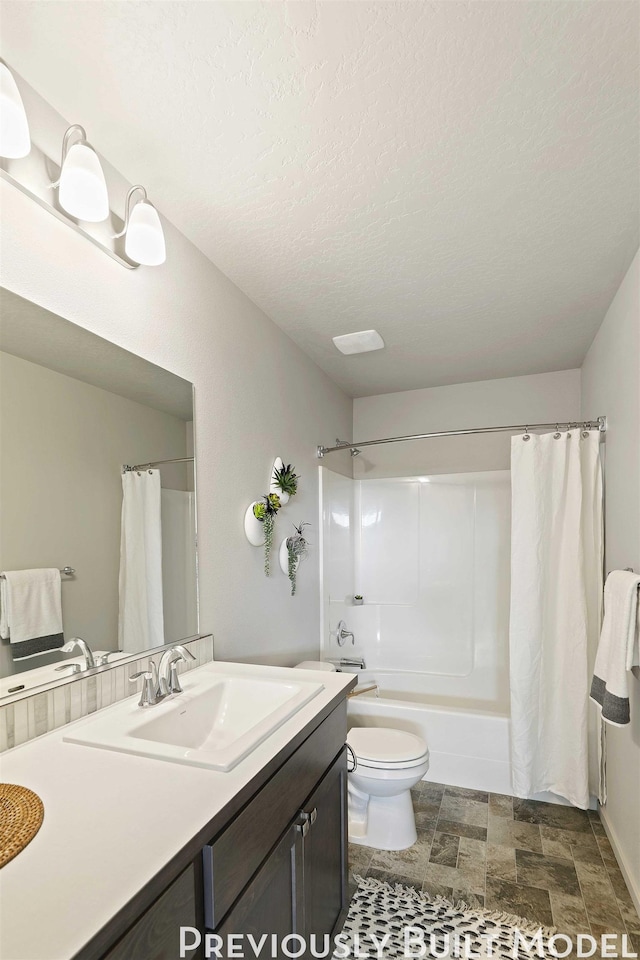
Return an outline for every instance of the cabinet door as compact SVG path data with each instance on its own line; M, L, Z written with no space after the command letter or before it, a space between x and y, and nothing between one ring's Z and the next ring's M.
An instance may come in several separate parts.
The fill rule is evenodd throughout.
M101 960L175 960L180 954L179 943L181 926L199 927L196 902L201 896L201 891L196 892L197 882L194 867L190 865L144 914L114 947ZM201 949L188 952L187 956L193 960L202 956Z
M304 833L303 855L304 861L304 888L305 930L307 938L313 934L319 938L333 932L347 904L347 824L346 787L347 779L346 750L343 750L324 776L304 807L305 814L309 816L308 827Z
M226 956L227 937L233 934L244 934L243 941L246 947L246 936L252 934L258 941L265 934L277 936L279 942L290 933L304 934L303 924L302 847L302 832L294 823L287 830L225 919L214 931L223 938L222 956ZM264 948L264 955L271 956L271 946L269 941Z

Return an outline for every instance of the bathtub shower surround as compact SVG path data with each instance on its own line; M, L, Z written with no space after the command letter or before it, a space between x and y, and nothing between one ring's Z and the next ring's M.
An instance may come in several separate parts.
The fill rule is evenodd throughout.
M321 468L323 499L322 557L323 569L323 657L339 658L342 654L334 636L337 623L344 619L356 638L348 653L363 656L368 669L385 675L384 688L400 700L425 700L441 706L506 714L509 706L508 661L510 486L509 471L354 481ZM363 605L353 604L356 593L365 597Z
M363 657L367 670L358 672L362 683L376 681L380 695L366 694L349 701L352 724L388 726L419 734L429 744L430 755L429 779L498 792L510 792L508 624L509 606L510 481L509 471L353 481L321 467L322 511L323 658L340 659L346 651L338 646L334 630L343 618L354 635L354 645L349 641L348 656ZM353 604L355 594L365 597L362 605Z
M575 430L512 438L512 536L510 640L510 672L513 793L524 798L543 791L554 792L584 810L589 806L588 720L589 652L595 650L601 618L603 544L602 537L602 479L599 433Z

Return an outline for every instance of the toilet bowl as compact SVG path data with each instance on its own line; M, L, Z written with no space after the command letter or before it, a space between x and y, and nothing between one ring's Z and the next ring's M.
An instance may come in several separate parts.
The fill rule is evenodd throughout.
M429 757L427 745L421 737L405 731L390 728L370 727L354 727L348 733L347 742L355 754L358 766L348 774L348 817L349 841L383 850L402 850L416 843L417 835L410 789L422 779L429 767Z

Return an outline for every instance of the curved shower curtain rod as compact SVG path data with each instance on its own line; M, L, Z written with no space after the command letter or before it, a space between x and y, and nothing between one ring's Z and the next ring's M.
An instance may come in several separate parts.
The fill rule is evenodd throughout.
M317 450L317 458L322 459L329 453L349 449L352 457L358 456L362 447L399 442L425 439L505 432L523 432L527 434L530 430L553 429L558 430L560 426L571 428L580 428L586 430L597 430L602 433L606 432L607 426L606 416L600 416L596 420L578 421L559 421L552 423L525 424L519 425L474 428L445 431L356 442L352 442L336 440L336 445L329 447L318 445Z

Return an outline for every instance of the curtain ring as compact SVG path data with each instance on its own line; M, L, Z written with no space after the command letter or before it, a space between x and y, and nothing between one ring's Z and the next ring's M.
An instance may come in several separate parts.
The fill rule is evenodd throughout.
M530 440L530 436L528 428L528 426L525 426L525 430L522 438L525 442L526 441Z
M141 476L141 472L140 471L136 471L138 476Z
M554 435L554 439L560 439L561 437L560 428L558 423L556 423L556 432Z
M588 424L587 422L584 422L583 427L582 437L583 439L587 439L589 437Z
M149 469L148 472L150 474L152 474L152 469Z

